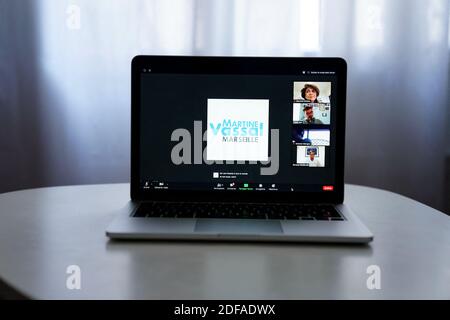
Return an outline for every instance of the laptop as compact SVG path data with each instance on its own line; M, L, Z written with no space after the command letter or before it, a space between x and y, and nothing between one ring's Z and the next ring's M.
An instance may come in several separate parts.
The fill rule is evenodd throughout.
M132 239L262 241L367 243L373 239L373 235L344 202L344 162L346 83L347 64L342 58L217 57L171 56L136 56L132 61L131 88L131 199L106 230L107 236L114 239Z

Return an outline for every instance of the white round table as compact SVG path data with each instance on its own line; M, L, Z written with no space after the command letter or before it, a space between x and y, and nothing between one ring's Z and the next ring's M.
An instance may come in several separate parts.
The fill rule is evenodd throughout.
M346 202L375 235L374 241L368 245L257 243L138 241L111 241L105 235L105 229L119 209L126 205L129 198L129 184L95 185L55 187L12 192L0 195L0 278L19 293L29 298L46 299L289 299L450 299L450 216L398 194L377 189L346 184ZM65 272L70 265L80 266L80 289L69 289L66 282L71 275ZM380 289L368 289L368 268L371 264L380 267Z

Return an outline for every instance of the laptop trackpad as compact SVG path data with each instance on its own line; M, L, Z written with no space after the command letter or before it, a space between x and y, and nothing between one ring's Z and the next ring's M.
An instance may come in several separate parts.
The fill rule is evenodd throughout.
M275 220L271 221L257 220L224 219L223 219L198 219L195 226L195 232L209 233L228 234L268 234L266 233L275 234L281 234L283 233L280 222Z

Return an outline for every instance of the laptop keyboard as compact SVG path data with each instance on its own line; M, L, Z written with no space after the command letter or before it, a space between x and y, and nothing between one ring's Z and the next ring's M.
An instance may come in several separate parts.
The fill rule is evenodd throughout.
M179 218L221 218L244 219L261 219L292 220L310 220L341 221L345 218L331 205L314 205L280 204L242 203L238 204L234 203L223 203L183 202L161 202L150 202L142 203L134 215L134 217L156 217Z

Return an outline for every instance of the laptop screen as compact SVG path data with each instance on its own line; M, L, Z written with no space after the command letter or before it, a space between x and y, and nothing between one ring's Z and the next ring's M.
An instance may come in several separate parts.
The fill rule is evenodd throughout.
M318 70L305 65L290 72L270 73L242 68L205 72L205 67L184 72L174 69L167 70L150 65L144 66L139 71L139 145L139 187L141 191L192 190L232 193L326 192L334 191L336 183L336 119L339 108L337 104L338 85L336 70Z

